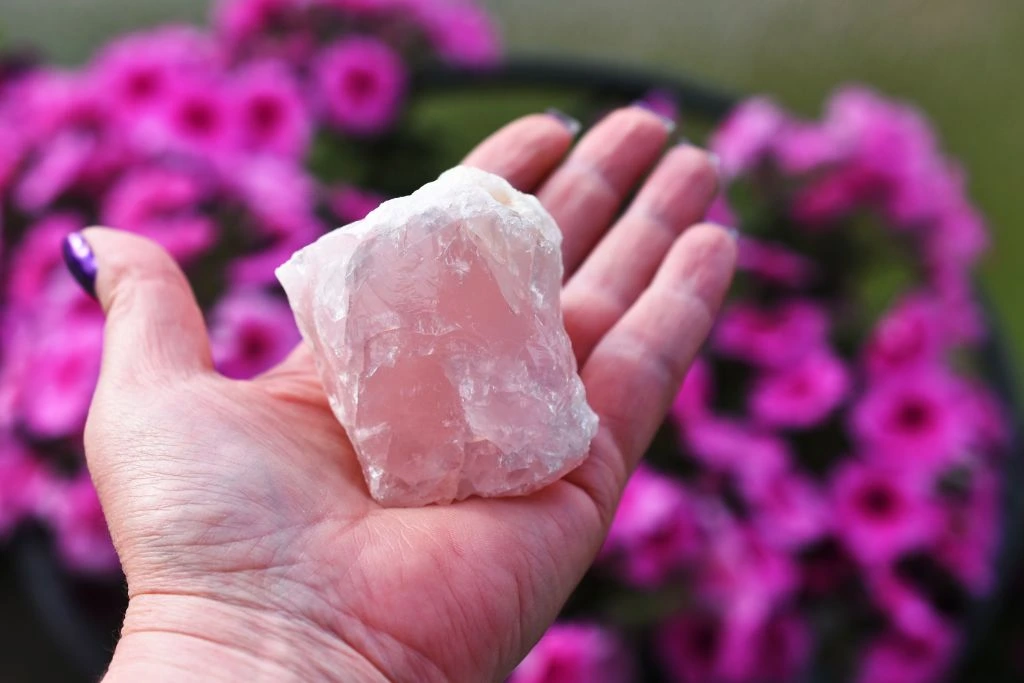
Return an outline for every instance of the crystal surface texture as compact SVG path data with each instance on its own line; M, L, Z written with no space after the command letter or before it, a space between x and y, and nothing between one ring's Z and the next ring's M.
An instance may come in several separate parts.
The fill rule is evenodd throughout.
M502 178L476 169L456 166L409 196L387 201L362 220L329 233L298 252L277 271L313 357L332 408L355 449L372 498L389 507L451 502L471 496L526 495L560 478L583 462L599 421L589 406L562 317L560 297L562 274L561 235L557 225L535 197L518 192Z

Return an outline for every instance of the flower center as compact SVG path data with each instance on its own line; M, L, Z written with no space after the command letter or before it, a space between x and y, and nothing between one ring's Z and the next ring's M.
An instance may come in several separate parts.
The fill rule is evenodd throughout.
M250 117L254 130L260 134L265 134L271 132L279 126L283 118L283 112L280 103L274 98L267 96L260 96L255 98L250 105Z
M372 95L376 89L376 81L373 74L369 71L364 69L354 69L347 72L345 76L343 85L346 92L354 99L358 101L363 101Z

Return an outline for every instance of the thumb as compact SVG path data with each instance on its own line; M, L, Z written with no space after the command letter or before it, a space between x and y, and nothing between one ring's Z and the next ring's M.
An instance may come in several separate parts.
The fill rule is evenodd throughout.
M203 316L185 276L170 255L156 243L137 235L105 228L90 228L82 232L69 235L64 244L63 252L68 268L81 285L98 299L107 317L104 335L103 360L100 381L101 385L111 382L121 386L167 380L213 369L210 348Z

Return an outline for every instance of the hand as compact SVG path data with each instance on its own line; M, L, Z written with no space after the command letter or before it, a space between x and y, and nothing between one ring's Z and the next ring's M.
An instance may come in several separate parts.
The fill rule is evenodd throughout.
M534 115L514 122L481 144L465 162L503 175L519 188L537 194L564 231L564 315L591 404L601 419L587 462L562 480L529 497L469 500L448 506L385 510L370 500L353 450L332 414L305 348L299 348L277 368L251 381L230 381L214 372L203 318L183 274L161 248L136 236L96 227L83 233L98 262L97 293L107 315L103 369L86 430L86 455L127 579L130 600L123 631L107 680L311 680L482 681L504 677L548 627L598 551L625 482L653 436L689 365L707 334L733 272L736 242L723 228L698 223L716 192L717 174L705 153L684 145L662 154L669 133L658 117L635 107L611 113L571 150L573 133L554 116ZM625 199L657 164L622 217L611 226Z

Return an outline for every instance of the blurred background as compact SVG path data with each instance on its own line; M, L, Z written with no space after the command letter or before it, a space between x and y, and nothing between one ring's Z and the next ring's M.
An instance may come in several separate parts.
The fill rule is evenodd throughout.
M1020 73L1024 60L1024 2L1016 0L866 0L622 0L486 0L481 3L501 22L508 56L561 55L618 65L626 64L684 77L739 95L765 93L798 113L816 117L824 100L840 83L865 82L883 93L921 107L932 120L948 153L969 169L970 194L989 220L995 244L980 272L1018 366L1024 361L1024 291L1019 270L1024 263L1024 154L1024 94ZM210 13L207 0L0 0L0 48L32 48L48 59L69 65L82 63L103 42L120 33L168 21L202 22ZM77 680L15 585L9 556L0 556L0 682ZM541 109L559 102L521 98L482 116L481 130L521 111ZM448 139L458 155L471 144L471 134Z

